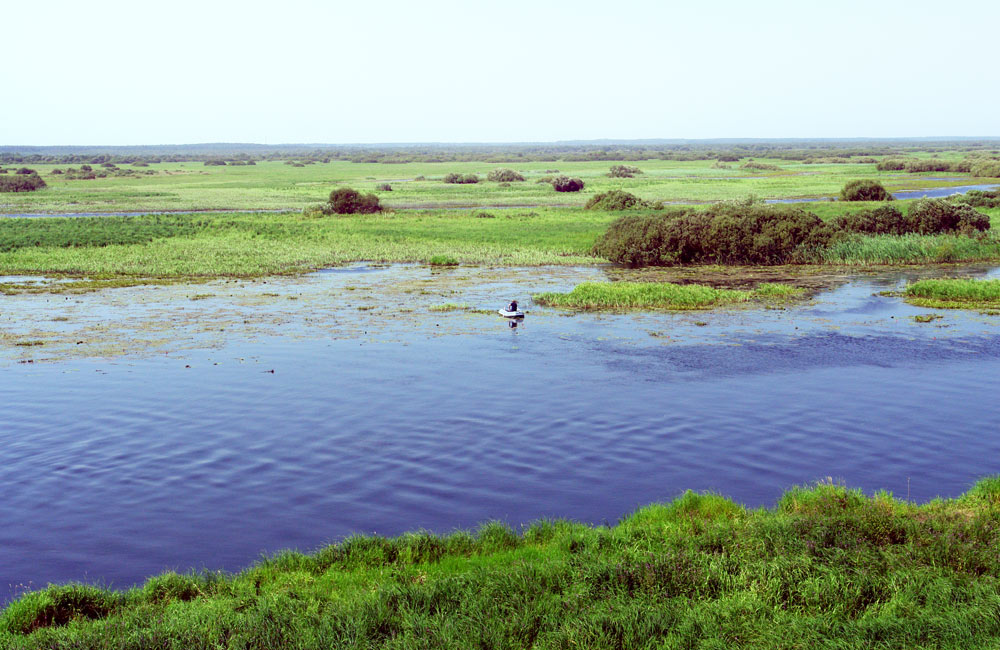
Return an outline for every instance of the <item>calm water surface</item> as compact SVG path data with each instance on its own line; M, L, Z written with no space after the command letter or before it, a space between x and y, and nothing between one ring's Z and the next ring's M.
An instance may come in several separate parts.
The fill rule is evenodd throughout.
M392 535L420 528L443 532L498 518L516 526L548 515L611 524L638 506L675 497L684 489L715 490L751 506L771 505L788 486L830 477L867 490L885 489L914 500L958 495L984 474L1000 472L1000 318L951 311L934 323L916 324L911 316L928 312L873 293L902 286L908 276L893 274L857 279L790 309L634 315L565 314L532 306L524 297L537 289L564 288L601 271L519 270L501 282L454 283L456 299L487 308L521 296L530 314L517 329L490 313L431 313L418 307L412 316L392 319L344 306L363 303L364 288L437 281L422 267L357 268L274 284L241 287L238 294L177 304L172 309L206 309L193 319L203 326L222 310L232 323L267 310L255 302L240 306L246 292L296 291L303 297L268 309L291 313L292 331L235 329L210 340L198 338L186 349L22 363L33 351L8 349L0 364L0 601L52 581L85 580L124 588L168 568L241 569L264 553L290 547L307 550L356 532ZM123 290L72 300L74 321L145 309L161 320L171 307ZM0 299L0 327L14 331L24 318L44 319L61 299L32 296ZM337 329L309 328L305 315L329 303ZM224 291L223 283L196 291Z

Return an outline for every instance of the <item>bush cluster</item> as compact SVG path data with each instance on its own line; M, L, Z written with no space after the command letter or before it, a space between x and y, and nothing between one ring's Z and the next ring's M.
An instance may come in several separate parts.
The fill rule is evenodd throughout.
M47 186L44 180L36 173L32 172L28 174L21 173L19 169L17 174L0 177L0 192L27 192L39 190Z
M994 160L985 160L971 165L970 171L973 176L980 177L989 177L991 178L1000 177L1000 161Z
M525 181L525 177L513 169L505 168L499 168L491 171L487 176L487 180L493 182L507 182L505 183Z
M993 208L1000 207L1000 190L987 191L971 190L965 194L949 197L949 201L956 203L962 203L974 207Z
M378 191L392 191L392 189L391 184L387 183L383 183L381 184L377 184L375 189Z
M338 214L367 214L376 213L382 210L377 196L373 194L363 194L351 188L338 188L330 193L328 203L314 206L305 209L303 214L312 215L321 214L325 215Z
M765 171L780 171L781 169L779 166L772 164L758 162L751 160L739 166L741 169Z
M617 211L630 209L640 207L644 207L645 203L633 194L619 190L613 190L608 192L596 194L587 201L585 208L589 210Z
M833 220L833 224L837 229L848 232L872 235L903 235L911 233L925 235L948 233L974 234L991 228L988 216L978 212L969 205L937 199L923 199L916 202L910 206L909 212L905 215L894 206L885 205L874 209L840 216Z
M972 162L968 160L949 162L936 159L887 158L877 163L876 169L880 171L904 171L908 173L937 172L946 172L967 173L971 170Z
M643 174L642 170L634 166L624 165L612 165L608 174L608 176L614 178L631 178L638 174Z
M842 201L890 201L895 198L884 187L880 182L866 179L861 179L848 182L840 192L840 197Z
M632 215L618 218L595 244L593 252L614 262L630 266L666 266L689 263L756 264L764 265L807 262L816 258L818 251L828 245L837 235L837 231L814 214L792 206L727 203L711 206L705 210L690 208L675 209L664 215Z
M444 183L455 184L474 184L480 181L479 177L475 174L465 174L465 175L454 173L450 173L444 176L443 181Z
M578 192L584 188L584 180L577 178L572 178L561 175L551 180L551 183L556 192Z

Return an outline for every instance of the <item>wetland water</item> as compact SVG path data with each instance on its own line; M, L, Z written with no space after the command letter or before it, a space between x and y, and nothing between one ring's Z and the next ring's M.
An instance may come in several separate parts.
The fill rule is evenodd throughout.
M897 272L857 277L785 309L639 314L575 314L532 306L528 295L606 277L602 268L464 269L438 274L420 266L355 267L296 278L112 290L77 296L43 294L0 297L0 450L0 602L50 581L84 580L123 588L166 569L239 569L282 547L309 550L355 532L391 535L420 528L443 532L501 518L514 526L547 516L610 524L638 506L675 497L684 489L715 490L750 506L770 506L787 487L830 476L869 491L883 489L920 501L963 493L979 475L999 472L1000 317L949 311L932 323L914 323L912 316L930 312L875 293L900 287L917 276ZM488 312L517 297L529 315L517 329ZM446 302L468 305L457 311L431 311Z

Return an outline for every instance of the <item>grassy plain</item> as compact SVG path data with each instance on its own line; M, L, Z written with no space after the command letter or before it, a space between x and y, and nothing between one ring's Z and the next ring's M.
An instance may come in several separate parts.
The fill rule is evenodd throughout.
M383 164L334 161L295 167L279 162L260 162L253 166L206 166L201 163L157 163L147 167L156 174L73 181L50 173L56 168L65 170L69 165L32 165L49 184L47 189L31 193L0 194L0 213L42 212L47 213L237 210L295 211L325 200L331 190L340 185L378 194L384 205L393 208L422 208L492 206L582 206L593 194L621 188L649 201L702 202L739 198L752 194L765 198L835 197L848 179L865 178L880 180L890 190L990 182L986 179L969 179L968 174L878 172L873 164L816 164L760 159L780 166L780 171L743 170L737 162L724 169L712 167L712 161L683 162L654 160L633 163L645 172L631 179L607 178L611 162L491 163L478 162ZM510 167L522 173L527 181L511 183L507 188L492 182L464 185L446 184L440 181L447 173L478 174L481 178L497 167ZM583 178L587 186L579 193L556 193L548 183L536 182L555 173ZM388 183L393 191L375 191L383 183Z
M610 528L559 521L540 521L518 534L498 522L444 536L416 532L396 538L355 537L308 555L282 552L236 575L164 573L127 593L82 585L55 586L22 596L0 614L0 646L10 650L70 649L229 648L539 648L996 648L1000 637L1000 476L983 479L961 498L916 505L881 493L870 497L831 483L790 490L772 510L748 510L722 497L689 492L669 503L644 507Z

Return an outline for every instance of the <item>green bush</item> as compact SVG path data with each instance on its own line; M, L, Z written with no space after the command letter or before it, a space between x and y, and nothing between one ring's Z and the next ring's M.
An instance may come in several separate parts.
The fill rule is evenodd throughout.
M459 264L458 260L451 256L447 255L434 255L429 260L429 264L432 266L458 266Z
M227 165L226 161L221 159L211 159L203 161L204 166L223 166Z
M838 216L832 222L835 227L844 231L865 234L883 234L900 235L911 232L908 220L895 206L885 205L874 209Z
M339 188L332 191L324 211L328 213L343 214L367 214L380 212L381 208L378 197L373 194L362 194L352 188Z
M807 262L816 259L821 250L837 237L835 227L825 223L816 215L791 206L738 203L717 204L704 210L689 208L674 209L663 215L624 216L612 223L605 234L596 242L593 250L595 254L628 266L663 266L692 263L753 264L766 265Z
M474 184L479 182L480 180L478 176L474 174L465 174L465 175L454 173L450 173L444 176L443 181L444 183L455 184Z
M631 178L638 174L643 174L642 170L636 167L627 165L612 165L607 176L614 178Z
M948 198L949 201L955 203L962 203L974 207L991 208L1000 207L1000 190L987 191L971 190L963 195L956 195Z
M487 180L493 182L507 182L505 183L525 181L524 176L514 170L506 168L499 168L490 172L487 176Z
M893 200L893 196L888 192L880 182L867 179L861 179L848 182L840 192L840 198L844 201L889 201Z
M385 192L392 191L392 189L391 184L387 183L384 183L376 185L376 191L387 191Z
M968 234L973 234L984 231L990 228L990 220L988 216L977 211L970 205L952 202L941 199L920 199L911 204L907 217L909 224L910 232L927 235L940 233L957 232Z
M985 160L971 165L970 170L971 174L976 177L1000 177L1000 161L992 160Z
M644 207L644 202L633 194L619 190L613 190L608 192L596 194L587 201L585 208L590 210L617 211Z
M43 179L36 173L26 174L21 174L17 174L0 177L0 192L26 192L35 191L46 187L47 185Z
M881 161L876 165L876 169L880 171L900 171L905 169L908 161L904 159L892 158L888 158Z
M765 171L780 171L782 168L774 164L762 163L751 160L739 166L741 169Z
M551 180L551 183L556 192L578 192L584 188L584 180L577 178L572 178L565 176L559 176Z

